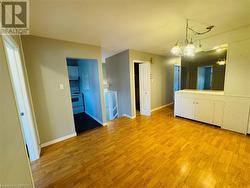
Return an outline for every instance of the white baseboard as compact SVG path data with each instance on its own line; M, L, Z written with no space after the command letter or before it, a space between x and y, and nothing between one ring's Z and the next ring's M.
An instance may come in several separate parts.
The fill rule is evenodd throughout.
M104 123L92 115L90 114L86 111L84 112L92 118L99 123L104 126L106 124Z
M128 118L132 119L136 118L136 116L132 116L125 114L123 114L123 116Z
M151 112L153 112L161 109L165 107L169 106L173 104L173 102L159 107L157 107L151 110Z
M76 133L72 133L74 134L70 134L56 139L52 140L48 142L42 143L41 146L42 148L48 146L59 142L73 137L76 136Z

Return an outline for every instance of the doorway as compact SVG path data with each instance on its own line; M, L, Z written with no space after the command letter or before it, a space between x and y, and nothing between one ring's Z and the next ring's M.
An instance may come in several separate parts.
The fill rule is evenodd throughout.
M174 78L173 82L174 80L173 87L174 93L179 90L181 89L181 66L179 65L174 65Z
M17 108L19 116L19 120L20 122L23 135L24 141L26 145L28 155L30 160L33 161L39 158L40 148L38 143L38 139L36 130L33 119L32 114L31 108L24 76L23 67L20 54L20 50L18 46L14 40L11 37L7 36L3 36L3 42L9 70L11 78L13 91L15 96Z
M139 114L140 112L140 90L139 75L139 63L134 63L134 70L135 86L135 96L136 110L136 114Z
M102 113L99 82L98 64L97 60L93 59L86 59L70 58L66 58L68 74L70 89L71 99L73 115L75 126L76 133L79 134L84 131L96 128L102 126Z
M213 67L211 66L200 66L202 67L198 67L197 74L198 75L197 78L197 89L202 90L211 90L212 88L212 79Z
M136 116L138 114L149 116L151 115L151 94L150 89L151 91L150 82L150 64L149 62L139 61L133 61L133 80L134 88L133 86L134 92L133 90L134 100L134 116Z

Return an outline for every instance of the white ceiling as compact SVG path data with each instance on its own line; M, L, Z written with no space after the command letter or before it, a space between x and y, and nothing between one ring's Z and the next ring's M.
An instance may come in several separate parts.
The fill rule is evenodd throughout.
M220 33L242 26L250 24L250 0L156 0L31 0L31 14L30 18L31 24L31 34L34 35L88 44L97 45L102 47L104 56L108 56L126 49L132 49L164 55L168 54L171 47L177 40L185 38L185 19L190 18L204 23L208 23L216 26L214 30L209 35Z

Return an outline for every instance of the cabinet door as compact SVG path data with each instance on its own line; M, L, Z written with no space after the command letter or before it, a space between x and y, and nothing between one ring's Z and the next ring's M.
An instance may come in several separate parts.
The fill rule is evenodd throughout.
M222 126L223 124L224 107L224 102L220 101L214 101L214 109L213 120L213 124L218 126Z
M182 95L180 93L176 92L175 91L174 104L174 115L177 116L181 116L181 115L182 103L181 105Z
M213 120L213 116L214 106L213 101L209 100L197 99L195 101L195 120L203 122L212 124Z
M249 112L249 103L243 100L239 100L231 99L232 100L228 100L225 105L224 115L223 124L222 128L245 134L247 131L248 122Z
M181 100L180 112L182 113L180 113L181 115L179 116L184 117L190 119L194 119L194 102L193 98L182 97Z

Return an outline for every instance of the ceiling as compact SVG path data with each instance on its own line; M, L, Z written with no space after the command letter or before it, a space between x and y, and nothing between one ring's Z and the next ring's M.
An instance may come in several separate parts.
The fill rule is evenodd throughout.
M31 14L30 18L31 26L31 34L34 35L57 39L75 42L101 46L103 50L103 56L109 56L126 49L132 49L164 55L168 54L171 47L175 44L178 39L184 39L185 35L185 20L188 18L204 23L215 25L215 29L207 35L212 35L230 30L246 25L250 25L250 0L151 0L31 0Z

